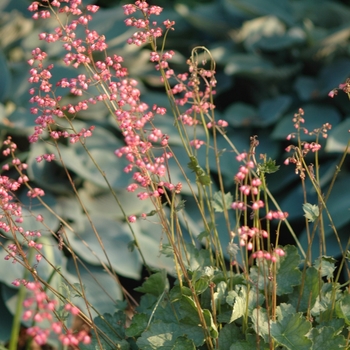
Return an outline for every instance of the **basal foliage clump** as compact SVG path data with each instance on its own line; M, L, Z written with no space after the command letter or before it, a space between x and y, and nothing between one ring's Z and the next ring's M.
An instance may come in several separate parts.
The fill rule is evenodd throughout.
M16 349L20 322L24 320L30 340L40 345L51 343L82 349L343 349L349 348L350 305L349 281L340 282L341 273L349 278L349 240L344 249L326 203L348 152L348 145L338 163L327 193L321 190L319 152L332 127L328 122L311 131L306 128L304 111L301 107L291 120L284 162L300 181L304 196L303 206L308 245L303 247L288 220L288 213L282 209L269 189L269 174L279 172L279 165L266 154L259 154L259 136L251 135L248 149L239 150L227 135L229 121L216 117L214 96L217 86L215 61L207 47L194 47L187 62L188 71L176 73L171 64L176 52L166 49L166 40L177 26L174 20L157 21L163 10L142 0L124 6L125 24L135 30L127 42L134 46L149 45L149 57L168 98L168 106L144 102L138 80L131 78L121 55L109 54L105 36L90 25L99 8L95 5L84 5L82 0L50 1L33 2L29 7L35 20L56 20L50 31L39 33L39 39L47 45L64 45L63 64L71 68L71 76L56 76L55 67L44 47L32 49L29 73L31 113L36 119L28 141L38 150L35 160L38 168L59 164L66 181L61 191L75 194L76 201L67 210L64 195L53 206L45 196L45 191L32 183L36 168L30 169L24 159L17 157L18 147L11 135L4 142L3 155L7 160L2 169L0 188L2 245L6 259L24 268L14 274L12 284L19 289L9 349ZM143 266L148 276L135 290L142 295L139 300L119 281L120 276L139 277L123 267L128 265ZM330 225L342 255L338 261L328 255L324 230L326 223ZM96 137L105 127L98 115L87 123L80 120L80 115L91 109L98 114L108 113L111 132L101 139ZM222 169L223 154L239 170L231 173L234 185L227 189ZM280 246L281 234L290 234L296 245ZM312 255L311 246L317 234L320 243L319 256ZM104 293L103 305L91 304L91 295ZM116 185L120 171L127 175L123 190ZM316 193L317 202L308 203L309 187ZM75 174L86 172L90 172L83 182L76 181ZM116 167L105 170L106 162L113 161ZM347 82L338 87L349 94ZM193 221L192 212L200 218L200 223ZM337 90L332 90L329 95L334 98ZM103 274L95 265L103 266ZM45 212L36 212L39 205ZM23 199L24 192L30 201Z

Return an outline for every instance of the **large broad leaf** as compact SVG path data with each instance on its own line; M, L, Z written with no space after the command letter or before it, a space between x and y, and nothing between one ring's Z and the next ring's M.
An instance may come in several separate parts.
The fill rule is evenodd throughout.
M1 294L0 301L0 313L2 317L1 316L0 323L0 341L4 343L8 341L9 340L9 336L11 332L12 326L13 317L7 308L3 297L3 286L4 285L0 284L0 296Z
M252 126L262 127L270 125L278 120L286 111L290 105L291 101L291 97L283 95L276 97L272 99L266 99L260 104L258 109L251 105L246 103L238 102L231 104L225 111L224 118L233 126L243 127Z
M311 322L307 321L300 313L298 314L290 314L286 315L283 319L276 322L272 322L271 327L271 334L274 339L280 344L284 346L289 350L299 349L304 350L310 350L312 343L307 337L307 335L311 327L312 327Z
M93 136L85 140L85 145L89 150L91 155L104 173L113 188L126 187L129 183L131 177L123 171L124 167L129 163L123 158L119 158L115 156L114 151L123 145L114 135L104 128L97 127L93 132ZM108 187L102 175L88 155L83 146L79 143L66 145L60 145L60 154L66 167L80 177L104 188ZM43 179L44 181L48 181L50 177L50 172L47 168L51 169L51 175L55 175L54 170L52 166L48 166L45 162L37 163L35 157L44 153L55 153L58 165L60 161L59 154L53 145L46 144L44 147L33 144L31 153L28 162L30 166L28 173L30 177ZM85 123L75 123L78 131L84 127L88 129L89 125Z
M319 86L318 80L314 78L309 76L299 75L296 79L294 85L294 89L298 95L299 99L302 101L307 101L315 99L320 97Z
M238 40L242 41L247 51L256 52L257 50L274 51L278 51L286 49L301 43L305 41L305 34L301 29L294 28L288 31L285 25L276 16L271 15L264 17L259 17L249 21L246 21L237 36Z
M270 334L270 325L269 327L270 322L267 315L266 310L267 309L261 308L257 308L253 310L251 318L252 319L253 327L256 333L260 335L264 340L264 341L268 343L269 342Z
M235 54L227 59L228 62L225 68L225 73L229 75L239 75L254 76L258 76L265 75L267 71L272 71L274 68L273 64L269 61L265 60L258 56L251 54Z
M338 152L343 153L345 150L349 142L350 138L350 116L348 116L348 117L329 132L329 136L327 140L326 147L327 148L325 148L327 152ZM347 151L349 154L350 150L350 146Z
M133 241L133 237L127 225L119 223L115 221L97 216L92 215L91 218L99 236L98 240L87 218L84 218L81 223L83 226L78 228L76 236L73 232L66 230L69 240L69 242L75 253L86 261L93 265L99 265L103 262L108 265L107 255L111 264L113 269L123 276L136 279L140 277L141 267L140 257L136 251L129 252L129 244ZM100 239L103 245L101 248Z
M182 338L185 337L190 340L198 347L202 345L204 341L204 333L202 329L198 326L181 323L167 323L156 321L151 323L149 327L142 335L137 341L137 345L142 349L147 350L168 349L175 349L175 345L178 341L178 338ZM188 349L192 350L196 348L195 347L187 345L184 349L188 350ZM180 349L178 346L176 349Z
M12 286L13 288L12 282L17 279L21 280L23 278L25 271L24 267L21 264L17 263L12 263L12 260L5 260L5 257L9 254L4 250L6 249L1 248L0 251L0 267L1 271L5 271L8 273L4 273L0 274L0 281L10 287ZM9 244L11 244L15 243L11 240L7 239L1 239L2 241L2 245L3 243L6 248ZM33 267L35 263L33 261Z
M36 126L35 121L37 116L30 113L28 108L25 108L20 106L16 106L15 109L7 114L3 108L1 108L0 115L0 125L2 130L6 130L12 135L29 136L33 132L33 128ZM11 94L11 99L13 96Z
M56 240L52 237L42 237L35 242L42 244L41 254L43 257L39 263L36 261L35 256L36 253L32 255L28 254L28 260L31 267L35 269L37 273L43 280L47 281L50 279L50 283L56 290L62 281L60 273L69 279L69 274L66 275L66 259L60 251ZM13 287L12 282L15 280L24 278L25 270L21 264L17 263L12 263L12 260L4 260L5 255L7 255L6 250L2 249L0 251L0 268L8 273L4 274L1 274L0 280L5 284ZM9 245L13 241L8 241Z
M168 242L166 235L164 234L163 227L155 222L156 216L153 220L151 216L150 219L151 220L139 221L137 226L135 228L135 234L143 255L148 266L152 267L156 269L165 269L169 274L174 275L175 271L173 257L167 257L160 253L163 244L167 244Z
M271 281L267 278L270 273L270 266L266 260L257 260L257 266L253 266L250 271L250 278L255 282L261 292L267 288L273 288L272 284L277 284L276 293L279 296L291 293L293 292L293 286L299 285L301 281L301 273L298 268L298 266L300 263L300 257L298 254L297 249L293 246L286 246L284 249L286 254L277 261L276 265L277 276L276 280L271 280Z
M140 200L137 196L138 191L133 192L129 192L125 189L121 189L115 190L115 197L110 191L102 189L87 181L85 181L83 187L78 190L79 196L84 205L88 211L102 217L113 219L123 220L130 215L139 215L143 213L148 213L155 209L154 205L152 203L151 199ZM118 202L122 205L123 211L121 209Z
M123 298L120 284L116 279L106 272L104 268L100 266L95 266L84 262L84 264L78 263L79 273L79 277L83 283L83 287L86 298L91 305L93 305L96 311L89 309L93 316L97 315L96 310L99 314L110 311L111 308L116 309L116 301ZM78 306L85 313L87 313L85 300L79 295L82 288L80 286L75 264L72 258L68 258L67 268L69 280L72 282L79 292L71 291L72 302Z
M279 296L287 294L293 292L293 286L299 285L301 281L301 273L299 269L300 261L300 257L298 254L297 248L293 246L287 246L283 248L285 252L285 256L281 257L277 263L276 280L277 286L277 290L276 294Z
M225 16L218 2L214 2L210 4L197 5L194 12L190 8L183 4L178 4L176 7L177 12L181 15L193 26L198 29L202 32L206 32L217 37L221 38L226 36L228 31L232 28L228 20L225 20Z
M267 15L273 15L277 17L289 25L294 25L294 20L292 12L292 8L289 2L282 2L278 0L272 0L268 2L261 0L225 0L224 5L228 7L234 9L239 10L247 16L251 17L255 17Z
M344 319L345 322L349 327L350 323L350 296L349 294L345 294L337 304L336 311L338 317Z
M229 323L231 324L226 324L222 329L221 327L219 338L219 344L222 349L230 349L230 346L236 344L237 340L242 339L243 335L241 329L234 323Z
M264 100L259 106L258 114L259 118L257 126L268 126L274 123L286 112L290 105L292 101L291 97L287 95L280 95L274 98Z
M180 221L183 228L183 234L186 240L190 240L194 237L200 236L198 238L201 242L204 237L208 237L210 235L214 235L212 225L209 217L206 218L207 225L209 226L209 231L204 222L197 205L194 199L190 196L184 196L182 197L185 202L185 211L184 216L182 215L179 216ZM219 234L219 238L221 246L223 250L223 254L228 258L227 248L230 240L230 236L227 228L227 224L224 217L223 213L217 213L215 216L215 228ZM234 218L231 218L230 221L231 228L235 226L235 222ZM237 260L241 261L240 254L237 255ZM210 263L207 265L210 266ZM200 266L196 266L196 268Z
M168 281L167 279L165 270L162 270L152 275L142 284L143 285L134 289L137 291L146 294L146 293L154 295L159 298L168 288Z
M37 198L31 198L27 196L27 191L23 191L17 196L21 204L22 204L23 222L21 225L24 231L39 231L44 236L51 236L50 230L56 230L59 225L59 220L54 214L58 208L57 200L50 192L46 192L42 199L46 203L47 207L41 204ZM44 224L36 219L39 214L44 218ZM51 210L47 209L48 206Z
M97 341L95 332L92 332L92 340L90 344L79 344L79 348L83 350L94 350L98 348L102 348L108 350L113 349L126 350L130 350L130 344L126 340L125 331L126 317L126 313L123 311L117 311L112 316L109 312L99 316L94 319L94 324L98 330L99 339Z
M292 294L289 295L289 302L293 305L295 309L302 312L306 312L307 310L312 308L315 303L323 284L323 282L319 275L318 271L313 267L311 267L306 270L305 276L305 280L303 284L295 288Z
M346 348L346 341L343 335L337 333L333 327L323 327L317 329L313 328L308 336L313 342L312 350L316 350L324 348L327 349L339 349Z
M258 118L257 114L257 110L251 105L241 102L237 102L230 105L225 111L225 116L224 114L225 119L230 123L230 125L238 127L243 126L243 127L252 125L257 123Z
M5 57L1 51L0 52L0 69L1 75L0 96L0 102L4 101L6 97L8 97L10 94L11 81L11 77L9 69L7 65Z
M257 306L257 304L260 305L264 302L264 298L259 292L256 288L251 288L248 293L247 286L243 285L235 285L234 290L229 291L226 298L226 303L232 307L232 312L228 321L230 323L238 319L244 315L248 313L249 317Z
M315 27L329 28L333 28L343 24L348 24L348 19L350 15L350 11L348 7L340 2L328 1L309 0L305 1L294 1L289 4L292 6L295 17L298 21L301 21L307 17Z

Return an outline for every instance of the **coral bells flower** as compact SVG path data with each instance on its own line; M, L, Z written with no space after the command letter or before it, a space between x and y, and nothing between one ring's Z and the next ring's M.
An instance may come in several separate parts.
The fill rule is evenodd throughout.
M278 220L284 220L288 217L288 213L287 212L275 211L269 211L266 216L266 219L271 220L275 219Z
M30 292L31 296L27 297L24 302L24 306L25 310L22 319L35 321L36 325L27 329L27 334L31 336L38 345L43 345L47 343L51 330L58 335L59 339L63 345L78 347L79 343L88 344L92 341L87 332L83 330L78 332L74 332L69 329L65 330L62 323L58 321L53 321L53 312L57 306L56 301L51 299L41 287L40 282L34 282L20 281ZM73 305L67 304L63 308L73 315L79 315L79 309ZM52 326L49 328L44 328L43 323L44 321L48 322Z
M135 215L132 215L128 217L128 221L131 223L132 223L136 222L136 218L137 219Z
M140 11L143 17L138 19L134 17L130 17L125 20L125 24L128 26L133 26L141 30L134 33L132 37L126 41L130 44L134 44L138 46L151 41L163 35L163 30L158 26L156 21L150 21L149 19L151 15L158 15L162 12L162 8L158 6L151 6L145 1L135 1L135 4L129 4L123 6L124 12L125 15L129 16L133 14L138 11ZM168 19L162 23L166 30L173 30L173 26L175 25L175 22ZM157 61L159 59L154 59Z
M343 83L339 84L338 88L336 88L332 90L328 93L328 96L332 98L338 94L338 90L341 90L348 95L349 99L350 97L350 78L346 79L345 83Z

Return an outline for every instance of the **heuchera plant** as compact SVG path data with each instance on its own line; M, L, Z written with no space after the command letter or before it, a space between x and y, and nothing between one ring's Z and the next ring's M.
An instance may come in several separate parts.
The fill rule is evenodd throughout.
M83 5L82 0L49 1L33 2L29 7L34 19L56 18L57 26L51 33L41 32L39 39L51 45L63 45L66 52L62 62L80 71L75 78L54 77L47 53L39 48L33 49L30 63L31 103L36 125L29 139L30 144L43 141L51 146L52 153L38 154L36 162L60 162L75 194L80 199L75 182L67 168L60 150L67 143L80 145L89 156L114 197L134 238L129 247L137 250L150 276L135 290L144 294L138 302L123 288L125 303L114 303L115 313L101 315L89 302L82 283L74 285L53 265L54 270L86 305L86 313L74 305L74 301L54 287L37 272L37 267L44 260L50 264L50 257L43 253L40 230L27 231L21 225L24 219L21 203L16 196L18 189L26 187L29 198L35 198L62 223L58 231L45 225L45 216L37 215L35 220L56 237L59 249L72 256L79 276L78 257L69 242L75 230L61 217L46 205L44 190L32 186L26 173L27 165L16 156L17 145L10 136L4 143L3 155L9 158L1 176L1 230L12 237L13 243L3 247L7 252L6 259L25 267L28 274L12 283L20 288L19 309L23 321L31 321L26 332L36 344L44 345L56 336L63 346L85 349L345 349L350 347L350 306L349 283L339 284L341 270L349 278L349 251L345 250L339 263L326 254L326 244L323 234L324 217L333 222L326 205L332 186L326 194L321 193L318 158L322 138L326 138L331 125L327 123L312 131L303 128L304 112L300 108L293 118L294 130L287 138L291 143L286 149L285 165L294 165L305 194L304 212L310 247L316 233L320 236L320 256L315 259L308 248L304 251L288 221L288 214L281 209L268 188L267 177L279 168L267 155L257 153L259 145L258 136L251 136L249 149L238 151L225 133L229 122L215 118L215 63L205 47L194 48L188 61L188 72L177 74L169 65L175 51L165 49L165 39L176 23L169 19L160 24L154 18L162 12L162 7L152 6L142 0L123 6L127 25L137 29L128 41L129 45L150 45L150 58L164 86L173 116L173 126L177 131L187 159L178 158L172 148L170 136L157 125L158 118L168 118L166 107L142 103L138 82L130 77L121 57L115 54L108 56L105 37L88 26L99 7L95 5ZM116 158L124 158L127 162L124 171L130 175L130 200L149 200L151 204L149 212L127 215L108 178L89 149L89 138L93 138L96 125L77 129L78 113L97 104L108 109L122 136L125 145L115 150ZM160 252L174 260L174 272L171 280L165 270L148 265L143 255L142 246L133 232L133 223L146 221L162 227L164 237ZM234 161L240 163L232 193L226 190L220 168L220 155L227 150L219 149L218 138L225 139ZM181 198L183 186L189 186L196 207L201 216L204 229L200 235L194 237L185 210L187 204ZM281 247L279 242L282 225L286 227L297 245ZM176 163L185 179L185 183L173 181L169 166L170 162ZM14 320L10 349L16 348L20 318ZM318 203L307 203L306 186L312 186L317 193ZM59 93L67 88L77 103L66 103ZM81 199L80 205L97 237L99 233ZM80 327L70 326L69 315L84 322ZM315 135L315 142L303 142L302 134ZM204 148L206 157L205 165L199 164L198 155ZM223 248L220 238L223 234L230 237L229 244ZM227 227L218 229L218 217L223 217ZM118 279L110 265L104 265L106 272ZM348 81L338 87L348 93ZM339 164L340 169L347 153L347 148ZM76 35L83 28L84 37ZM215 163L215 174L210 172ZM160 253L155 246L154 254Z

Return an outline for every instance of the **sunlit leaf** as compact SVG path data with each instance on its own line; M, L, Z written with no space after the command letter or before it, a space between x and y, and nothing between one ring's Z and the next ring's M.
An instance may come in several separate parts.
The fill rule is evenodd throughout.
M304 215L309 222L313 222L318 218L319 214L319 209L318 205L313 205L309 203L304 203L303 206Z
M306 337L311 327L311 323L304 318L300 312L296 314L289 314L282 318L284 319L271 323L271 334L274 339L280 344L284 346L290 350L299 349L304 350L308 350L311 348L312 342Z

